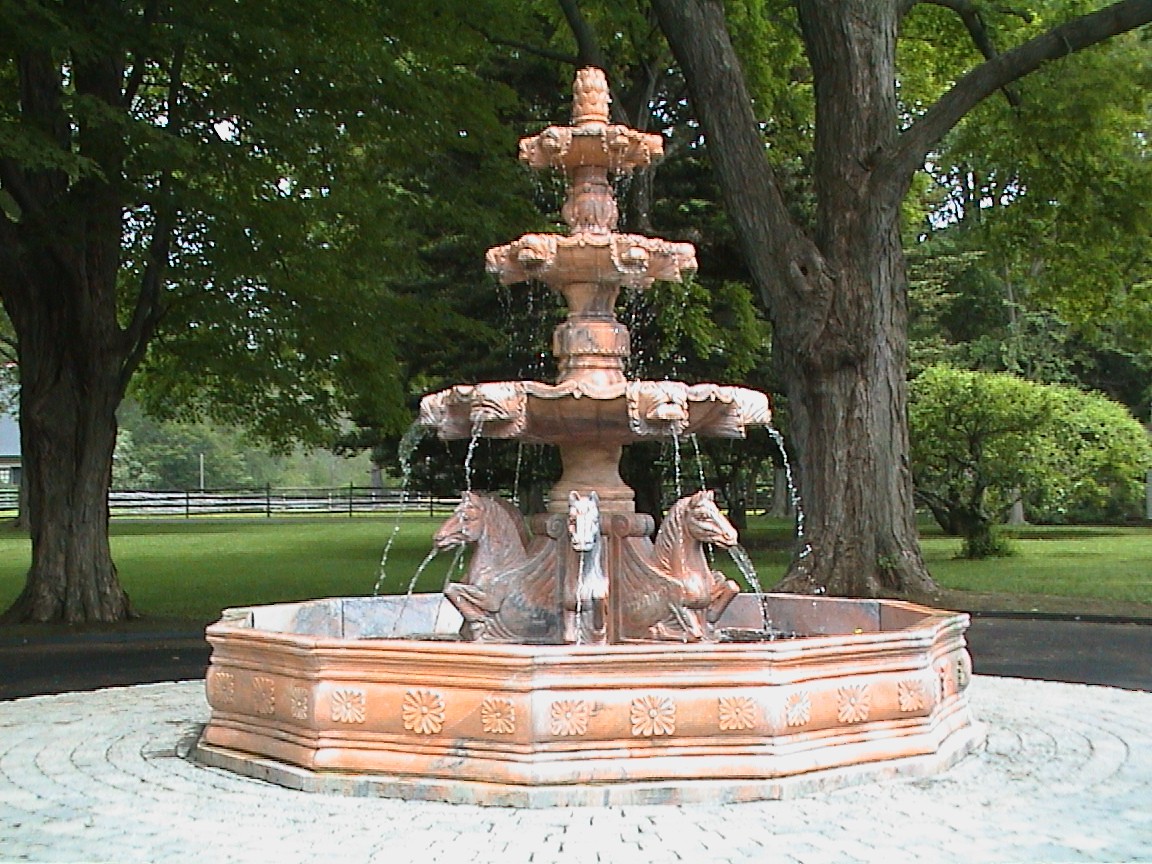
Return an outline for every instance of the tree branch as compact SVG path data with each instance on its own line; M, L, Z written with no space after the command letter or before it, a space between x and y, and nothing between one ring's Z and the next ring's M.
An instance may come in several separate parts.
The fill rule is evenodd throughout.
M169 197L172 178L172 170L166 170L161 178L158 191L155 220L146 263L132 319L122 334L127 350L120 374L120 389L125 390L132 375L143 359L149 344L164 314L164 308L161 301L177 214L176 209ZM182 42L175 49L171 66L167 102L167 133L178 136L182 128L183 115L180 97L185 50Z
M832 290L823 256L791 216L775 172L768 161L740 64L725 25L723 3L712 0L651 0L661 27L677 60L684 72L693 108L706 133L711 159L725 197L725 204L741 240L751 272L777 327L790 309L829 304ZM790 275L783 281L776 275L782 272Z
M122 98L122 107L126 108L130 106L143 82L147 63L147 53L143 49L133 52L132 69L125 83ZM142 18L144 27L144 35L141 42L147 41L147 36L151 31L158 17L159 11L159 0L149 0L144 9Z
M504 47L525 52L543 59L554 61L575 67L579 65L581 59L575 55L528 43L496 36L486 31L474 23L465 24L479 34L482 38L493 46Z
M1152 22L1152 0L1123 0L1103 9L1065 23L983 63L962 78L898 138L893 148L879 157L876 180L880 186L888 179L897 178L906 185L921 166L932 148L976 105L989 95L1034 71L1047 62L1056 60L1120 34Z
M580 64L584 66L594 66L601 69L606 69L607 61L593 29L581 11L577 0L557 0L563 14L576 41Z
M950 9L958 15L968 31L973 43L987 61L999 56L979 7L971 0L922 0L928 4ZM1010 88L1006 87L1002 89L1008 102L1013 107L1018 107L1020 103L1018 94Z

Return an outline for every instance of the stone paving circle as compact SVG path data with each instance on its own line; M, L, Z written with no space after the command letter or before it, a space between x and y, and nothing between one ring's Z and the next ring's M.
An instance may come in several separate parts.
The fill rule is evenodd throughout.
M208 716L202 680L0 701L0 862L337 862L516 864L520 862L805 862L973 862L1152 861L1152 694L1109 688L976 676L969 692L976 715L988 728L987 747L934 778L873 783L792 799L733 805L590 807L523 810L307 794L230 774L182 759Z

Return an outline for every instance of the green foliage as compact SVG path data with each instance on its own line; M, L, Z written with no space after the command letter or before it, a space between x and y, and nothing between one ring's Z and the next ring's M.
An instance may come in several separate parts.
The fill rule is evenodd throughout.
M57 172L69 183L94 176L113 185L122 204L124 249L118 288L121 323L126 327L149 312L148 286L162 263L156 339L150 343L137 396L158 416L240 423L285 450L295 441L326 443L347 413L368 412L393 431L407 425L405 345L413 333L442 341L456 322L424 285L440 251L467 236L477 245L518 184L504 181L516 168L488 165L492 152L513 150L513 132L498 122L509 91L480 72L488 47L455 13L492 17L496 3L445 1L426 4L259 0L241 5L208 1L170 6L131 2L94 16L50 2L0 4L0 156L23 172ZM61 121L94 133L62 142L45 134L21 107L17 76L21 58L46 47L56 59ZM91 59L125 70L114 94L75 93L72 70ZM99 134L98 152L120 154L96 163L81 144ZM4 219L22 218L9 189L4 189ZM482 258L475 258L469 281L482 280Z
M1035 516L1052 518L1072 513L1099 518L1119 518L1133 513L1146 471L1152 464L1152 447L1144 430L1123 407L1103 397L1064 386L1036 384L1007 374L974 372L940 366L928 368L912 382L909 418L916 496L929 507L945 532L966 536L966 553L976 557L998 549L993 526L1017 495L1023 495Z
M161 421L143 414L138 404L128 399L118 411L119 428L113 464L113 489L184 490L200 488L201 478L206 489L262 487L269 484L277 486L342 486L352 483L361 486L369 484L368 461L342 458L326 451L297 450L284 454L272 454L254 442L240 430L204 422L188 423Z
M1056 469L1052 478L1029 502L1036 519L1055 522L1120 521L1139 514L1144 502L1146 473L1152 466L1152 451L1148 432L1135 420L1124 406L1095 394L1087 394L1068 386L1051 387L1054 404L1053 429Z
M975 234L973 246L986 252L989 269L1016 286L1018 300L1027 294L1079 328L1108 328L1130 340L1147 342L1152 315L1152 153L1147 136L1152 112L1152 55L1142 34L1130 33L1041 69L1013 87L1013 102L1005 98L986 99L952 135L932 162L942 195L936 224L958 221ZM1046 26L1084 5L1056 1L1038 4L1031 28Z

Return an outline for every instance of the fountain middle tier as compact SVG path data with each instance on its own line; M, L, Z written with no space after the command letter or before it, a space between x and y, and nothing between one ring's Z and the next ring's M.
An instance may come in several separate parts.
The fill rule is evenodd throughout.
M697 433L709 437L742 438L748 426L768 426L772 417L768 395L746 388L713 384L688 384L676 381L629 381L603 384L570 378L555 385L533 381L508 381L454 386L422 398L419 423L449 440L469 439L474 435L490 438L515 439L528 443L561 444L568 441L599 442L618 445L659 437L678 437Z
M555 234L526 234L512 243L489 249L486 258L486 269L506 285L538 279L564 294L566 285L584 283L638 289L647 288L656 280L680 282L684 276L696 272L697 266L694 247L690 244L637 235L594 230L578 230L568 236Z

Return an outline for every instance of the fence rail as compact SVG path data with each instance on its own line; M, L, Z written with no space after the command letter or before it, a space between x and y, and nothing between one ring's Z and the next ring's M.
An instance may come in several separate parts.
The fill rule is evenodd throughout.
M348 515L378 513L394 513L403 510L433 514L452 509L459 502L459 498L440 498L418 493L403 494L398 490L351 486L316 488L266 486L262 488L151 491L113 489L108 493L111 517L191 518L200 516L241 515L271 517L288 515L327 514ZM0 513L15 513L18 507L17 490L0 488Z

